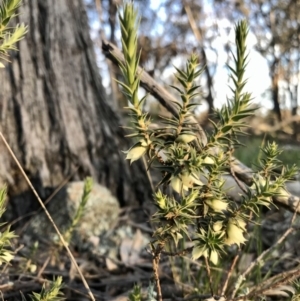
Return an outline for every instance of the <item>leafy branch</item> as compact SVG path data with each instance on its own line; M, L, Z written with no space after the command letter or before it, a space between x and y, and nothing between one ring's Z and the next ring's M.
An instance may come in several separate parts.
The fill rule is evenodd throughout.
M220 258L226 255L228 246L236 245L240 248L247 240L247 225L251 220L253 213L258 214L260 206L271 206L274 197L285 193L285 182L292 177L296 168L284 169L280 175L275 175L273 171L278 169L281 163L278 159L279 151L275 143L269 144L262 150L265 155L252 179L253 185L245 188L245 195L241 195L239 203L233 202L226 193L224 176L231 167L231 152L239 144L238 137L247 125L245 119L253 114L255 109L251 107L251 94L244 91L246 83L244 76L247 63L247 53L246 42L248 27L245 21L238 22L235 29L236 41L236 52L233 56L234 66L229 68L233 84L232 97L227 100L227 104L216 112L217 123L212 122L214 129L206 145L199 133L193 110L198 106L196 100L199 95L199 86L195 83L202 72L197 55L193 53L188 60L184 70L175 67L177 80L181 86L171 86L180 97L172 102L176 112L172 118L160 116L159 122L154 126L150 117L143 110L143 104L148 96L139 99L138 94L141 75L138 71L139 55L137 51L137 32L138 24L137 13L132 3L126 3L123 8L123 13L119 15L124 56L124 62L117 59L124 78L124 82L118 81L127 97L129 105L127 109L131 117L130 136L138 140L127 152L126 158L132 162L146 155L148 167L158 170L162 176L153 199L158 211L152 217L157 226L153 234L154 238L150 245L153 258L153 268L158 297L158 300L162 300L158 269L161 254L168 245L178 247L179 241L187 239L194 245L189 249L194 260L205 257L207 276L211 279L209 261L213 264L218 264ZM166 193L168 186L172 188L170 194ZM211 286L211 295L214 293ZM180 250L174 253L180 254Z

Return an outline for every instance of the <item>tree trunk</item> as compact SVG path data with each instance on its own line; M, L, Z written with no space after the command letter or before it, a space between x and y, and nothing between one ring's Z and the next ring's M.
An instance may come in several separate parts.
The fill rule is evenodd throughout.
M279 98L279 85L278 87L279 82L279 78L278 69L279 59L275 58L270 68L271 72L272 90L272 92L273 110L279 122L283 121L282 120L280 105Z
M80 179L91 174L94 179L108 187L119 200L122 206L142 201L150 195L150 186L141 162L130 166L125 160L122 151L129 149L129 144L121 127L122 122L107 100L105 90L102 85L90 36L87 17L82 0L29 0L24 2L20 10L19 21L29 25L29 31L26 37L19 45L19 52L12 53L11 64L1 71L0 116L0 128L29 176L34 182L42 195L46 193L43 187L56 186L74 172L73 179ZM29 189L1 140L0 145L0 181L8 183L10 195L15 195ZM21 206L28 207L22 202Z
M212 118L214 111L214 101L212 93L213 87L213 79L209 69L208 66L206 52L203 46L202 45L201 50L202 58L205 72L207 80L207 86L208 92L206 98L209 108L208 115L209 113L209 118Z

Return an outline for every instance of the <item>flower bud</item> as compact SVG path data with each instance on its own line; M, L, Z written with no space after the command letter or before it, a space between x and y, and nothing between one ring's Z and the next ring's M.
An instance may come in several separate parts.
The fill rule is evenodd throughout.
M159 208L161 209L165 209L166 207L166 197L162 195L156 195L156 202Z
M212 209L216 212L221 212L227 209L228 205L228 203L221 200L215 199L211 200L206 200L205 203Z

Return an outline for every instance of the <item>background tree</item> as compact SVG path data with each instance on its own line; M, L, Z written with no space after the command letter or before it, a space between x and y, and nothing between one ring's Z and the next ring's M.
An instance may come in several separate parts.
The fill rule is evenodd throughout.
M138 164L129 169L129 165L124 159L124 154L119 150L127 150L128 146L124 131L120 126L121 122L118 115L113 109L101 81L89 32L88 22L83 1L79 0L70 1L66 0L55 1L49 0L29 0L21 6L18 23L23 22L29 25L28 34L18 47L20 51L11 55L11 64L0 73L2 86L0 108L0 126L10 145L43 198L46 194L45 186L56 186L69 176L75 180L91 175L98 181L108 187L123 205L141 201L149 195L148 182L139 174L144 173L142 165ZM1 142L0 171L1 182L8 182L10 196L15 196L27 190L27 186L3 144ZM22 199L22 206L18 203L12 203L20 215L33 204Z

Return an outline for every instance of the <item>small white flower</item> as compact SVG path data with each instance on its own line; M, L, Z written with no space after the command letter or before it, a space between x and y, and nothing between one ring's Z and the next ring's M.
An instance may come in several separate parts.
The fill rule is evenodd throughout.
M174 176L171 180L171 185L174 190L179 193L181 192L181 189L188 191L188 189L193 187L195 185L193 184L202 185L204 184L197 178L192 174L187 173L189 172L185 172L182 174L177 175L179 176Z
M290 195L290 193L286 191L287 190L283 188L279 188L277 193L278 193L280 197L289 197Z
M208 250L204 247L203 246L201 247L197 246L193 248L192 256L192 260L195 260L201 257L202 256L206 257L207 259L208 255Z
M203 184L199 179L198 177L192 174L190 174L187 172L186 172L181 175L181 176L184 187L185 186L189 188L192 188L194 184L196 184L202 186Z
M165 150L162 149L160 150L157 148L155 149L157 153L159 158L164 162L166 162L168 159L168 157Z
M209 258L212 263L216 265L217 265L219 257L218 253L214 250L213 249L210 253L210 257Z
M144 147L146 147L150 144L144 139L141 139L140 141L140 145Z
M233 218L229 220L227 227L227 239L225 240L225 244L230 245L236 244L239 246L245 242L246 240L243 234L243 233L246 229L246 223L244 220L240 219L233 219Z
M216 212L221 212L227 209L228 205L228 203L221 200L215 199L211 200L206 200L205 203Z
M14 255L10 252L6 250L4 250L1 256L0 261L0 265L2 265L2 263L7 263L11 261L14 257Z
M187 188L189 188L193 187L193 178L186 172L187 173L183 173L181 176L182 182L184 187L185 186Z
M174 176L171 180L171 185L174 190L178 193L182 193L181 192L182 189L186 191L187 191L190 186L188 180L183 176L177 175L179 176Z
M147 149L147 147L143 146L135 146L129 150L127 154L126 159L130 160L130 164L135 161L142 157L145 153Z
M171 180L171 184L170 182L172 188L178 193L180 193L181 192L182 182L179 178L180 177L175 176L177 177L173 177Z
M177 142L181 142L187 144L193 141L194 139L195 141L196 136L191 134L180 134L176 139L175 141Z
M205 157L205 159L203 161L203 163L211 165L215 163L213 159L210 157L209 156Z
M223 222L222 221L218 221L213 224L213 228L214 232L218 233L219 232L221 231L223 226Z

